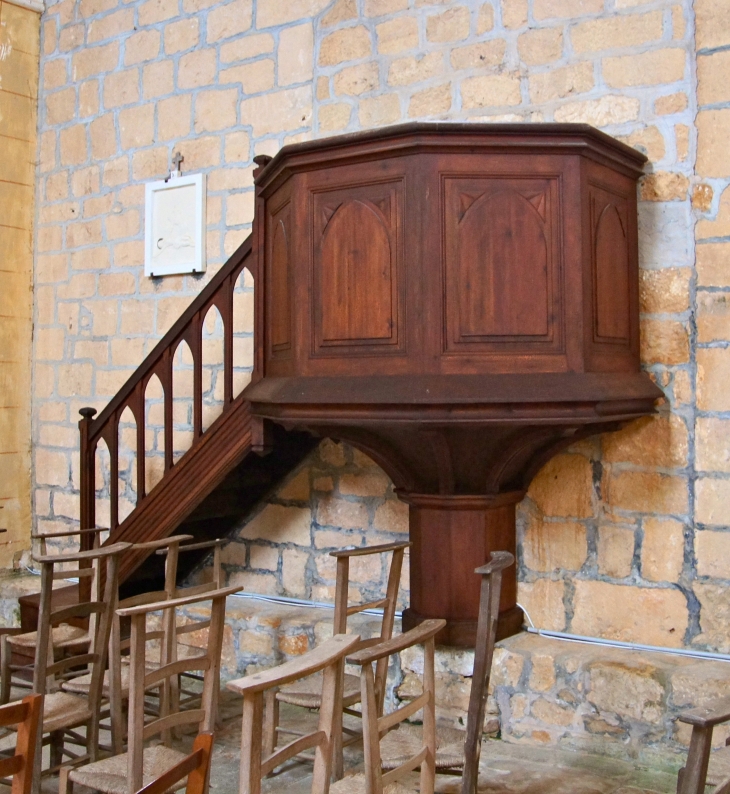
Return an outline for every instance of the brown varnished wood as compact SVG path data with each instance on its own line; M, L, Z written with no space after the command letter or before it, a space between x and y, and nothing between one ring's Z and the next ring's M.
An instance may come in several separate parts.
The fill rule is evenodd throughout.
M448 624L438 641L470 645L475 641L480 580L472 571L496 550L515 551L515 508L537 467L573 441L651 412L661 392L640 369L638 354L638 246L636 232L636 184L645 156L586 125L453 125L417 123L287 146L256 173L257 209L268 221L254 225L254 237L269 234L270 220L284 203L290 208L289 266L293 339L284 362L270 344L284 319L267 314L257 326L255 347L262 352L256 378L244 392L256 417L352 443L382 465L411 509L411 606L405 613L406 626L426 618L445 618ZM514 567L503 581L498 637L520 628ZM280 287L268 276L258 285L269 308ZM271 269L271 240L255 240L253 248Z

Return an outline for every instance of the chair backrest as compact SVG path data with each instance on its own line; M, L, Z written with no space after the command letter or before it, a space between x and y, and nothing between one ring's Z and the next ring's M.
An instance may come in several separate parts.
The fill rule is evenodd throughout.
M482 576L474 665L467 720L467 730L464 751L465 761L462 779L462 794L476 794L477 789L479 760L491 669L496 636L501 591L502 571L514 564L516 558L506 550L491 553L490 563L475 569L475 573Z
M106 528L95 527L48 533L31 533L31 541L38 543L38 554L33 556L49 556L48 540L66 540L76 536L79 540L79 550L91 550L99 548L101 544L101 533L110 531ZM90 580L93 575L92 565L89 560L81 560L75 570L54 570L54 579L79 578L78 597L79 603L89 601L91 597L91 584Z
M137 794L166 794L173 789L174 785L180 781L187 775L186 794L205 794L214 736L211 732L198 734L193 745L192 752L177 764L160 776L138 791Z
M34 558L41 567L41 590L33 685L34 691L44 694L55 686L57 676L64 680L86 674L86 667L91 673L91 682L89 688L89 705L98 710L111 628L111 619L117 598L117 575L120 555L132 546L128 543L118 543L87 551L58 555L41 555ZM53 582L57 575L56 565L79 562L79 570L91 570L91 599L87 601L52 611L51 601ZM88 652L68 655L58 662L54 660L51 628L74 618L89 618L89 641ZM68 576L69 572L64 570L63 575Z
M335 721L342 708L342 684L345 656L356 648L360 639L358 635L337 634L316 648L282 665L226 683L228 689L244 696L240 778L240 794L261 794L261 779L282 763L309 749L316 748L311 790L313 794L328 794L331 771ZM323 670L323 690L317 730L296 739L266 758L262 758L264 697L265 692L311 675Z
M351 615L374 609L382 608L383 615L380 637L361 641L361 648L391 639L393 629L403 561L405 550L411 546L412 542L403 542L334 551L329 555L337 559L334 621L334 633L338 634L347 632L347 618ZM385 597L376 601L350 606L348 602L350 559L388 552L392 552ZM376 700L380 714L382 713L387 675L387 658L383 658L377 665L375 677Z
M221 549L226 541L222 539L193 543L177 544L168 549L160 548L156 554L166 556L165 571L165 588L171 598L179 597L184 594L191 595L201 592L205 592L223 587L223 576L221 562ZM179 555L195 551L207 551L213 548L213 576L210 582L184 588L179 588L176 583L179 559ZM178 536L188 538L192 540L193 536Z
M434 637L447 623L442 619L431 619L423 622L406 633L347 656L348 663L361 666L361 699L364 730L363 734L367 790L368 794L382 794L384 788L420 766L420 794L433 794L435 775L435 691L434 664ZM377 694L372 665L391 656L417 644L424 644L424 666L422 694L405 705L382 717L377 702ZM381 767L380 740L387 732L423 708L423 744L419 751L406 762L384 774Z
M200 594L140 605L118 610L119 616L132 618L128 726L128 791L132 794L142 788L142 775L144 742L155 736L164 735L177 726L195 724L200 732L213 731L216 718L217 690L219 686L220 662L225 616L226 597L240 590L237 585ZM147 618L150 613L171 611L174 617L178 609L205 602L211 601L211 616L205 652L192 657L171 661L163 651L160 667L149 671L146 664ZM202 672L204 677L201 708L167 713L163 709L159 718L145 724L145 691L152 686L163 686L173 678L192 671Z
M15 755L0 760L0 779L13 775L11 794L29 794L31 790L36 748L36 741L42 715L43 696L36 694L32 694L19 701L0 706L0 727L7 727L17 725L17 734Z

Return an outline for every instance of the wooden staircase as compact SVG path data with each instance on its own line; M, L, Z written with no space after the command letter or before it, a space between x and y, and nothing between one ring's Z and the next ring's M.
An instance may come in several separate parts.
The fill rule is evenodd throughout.
M249 268L256 282L249 236L203 290L99 415L91 408L81 409L80 434L81 527L96 526L96 454L102 438L109 451L110 534L106 542L141 542L165 537L180 529L202 538L228 531L310 451L316 442L309 435L268 429L266 442L261 422L252 417L243 395L233 395L233 323L234 287L245 266ZM223 411L205 431L203 425L203 324L210 308L216 306L223 322ZM193 445L176 461L173 455L173 358L182 341L188 345L193 361ZM145 472L145 393L152 376L158 377L164 394L164 474L148 493ZM120 521L119 464L119 424L126 409L130 410L136 423L136 506ZM127 580L146 558L142 554L129 554L121 561L120 580ZM270 452L275 445L278 451L263 462L262 456ZM155 574L153 564L143 580Z

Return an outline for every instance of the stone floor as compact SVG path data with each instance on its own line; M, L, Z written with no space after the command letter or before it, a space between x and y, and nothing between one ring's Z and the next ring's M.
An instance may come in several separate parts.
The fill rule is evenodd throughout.
M676 791L676 775L670 771L642 768L620 760L569 751L503 742L498 740L486 740L482 750L478 791L482 794L671 794ZM222 729L217 733L211 772L211 794L238 794L241 726L241 700L225 690L221 698ZM262 794L310 794L311 764L294 761L263 782ZM316 715L295 707L282 707L280 724L300 730L311 730L316 723ZM438 775L435 790L439 794L457 794L461 788L459 778ZM363 760L361 751L354 746L345 750L347 773L358 771ZM58 785L56 778L44 778L42 788L43 794L56 794ZM404 783L413 792L419 792L418 776L415 772ZM192 737L182 737L181 749L190 749ZM91 794L90 790L78 785L74 787L75 794ZM7 790L0 783L0 791Z

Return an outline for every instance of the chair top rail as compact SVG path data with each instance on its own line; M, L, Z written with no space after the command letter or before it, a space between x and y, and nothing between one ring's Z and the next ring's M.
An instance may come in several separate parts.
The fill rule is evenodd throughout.
M86 567L88 568L83 568L64 570L54 571L53 576L53 580L58 580L76 578L85 578L94 576L94 569Z
M183 597L132 607L117 610L117 614L122 617L131 616L170 609L210 600L226 597L242 590L242 586L235 585L215 590L208 591L202 594Z
M363 556L397 550L400 549L405 549L412 546L412 542L399 542L397 543L381 544L376 546L360 547L349 549L344 549L330 552L329 556L339 558Z
M730 721L730 696L715 699L711 704L685 711L679 714L678 720L691 725L703 728L710 727Z
M121 553L131 548L133 544L125 542L119 542L88 551L78 551L66 554L52 555L43 555L33 556L33 560L42 564L49 563L57 563L92 560L106 557Z
M369 602L359 605L348 606L346 613L348 617L354 614L363 612L367 610L380 608L389 604L389 599L387 598Z
M147 593L140 594L124 599L118 603L118 609L122 609L129 608L149 603L155 603L163 600L167 597L167 593L163 590L161 591L154 591Z
M31 707L27 700L36 697L42 697L39 695L30 695L26 699L10 703L0 706L0 727L4 727L22 722L27 718Z
M226 685L229 690L243 695L262 692L274 686L281 686L320 671L329 666L340 657L346 654L361 641L359 635L345 634L338 634L307 653L282 665L228 682Z
M143 731L143 739L144 741L169 729L183 725L190 724L200 724L206 719L206 713L205 709L191 709L173 713L157 719L145 725Z
M42 540L56 538L84 535L94 533L108 532L110 528L102 527L94 527L96 528L74 529L76 530L45 533L31 533L31 540Z
M252 251L252 238L250 234L229 259L227 263L220 269L152 350L113 398L95 419L92 419L89 428L89 441L93 443L98 439L107 423L117 410L126 405L128 399L132 394L138 383L150 376L161 360L167 349L180 340L197 313L207 306L232 272L240 267Z
M168 547L177 543L182 543L194 539L194 535L184 534L179 535L174 535L169 537L151 541L139 542L133 544L135 550L158 550L162 549L166 552Z
M488 575L507 568L511 566L515 561L514 555L509 552L503 551L497 551L491 553L490 561L484 565L475 569L475 574Z
M378 644L370 648L359 651L347 657L349 663L361 665L367 664L401 651L413 645L421 644L435 636L446 624L445 619L428 619L406 633L396 636L391 639Z

